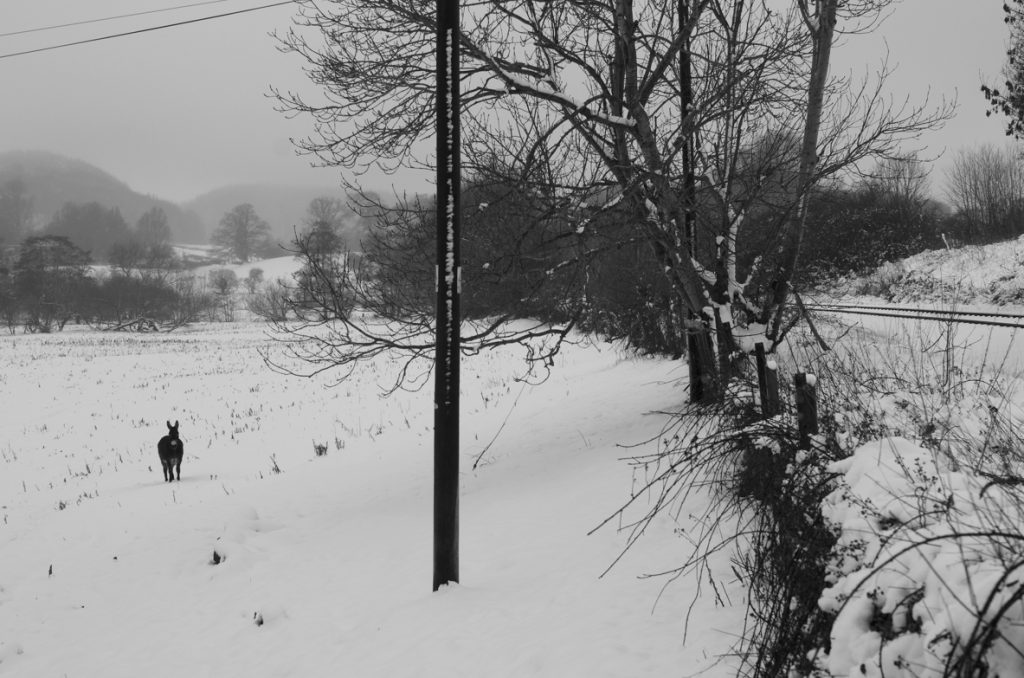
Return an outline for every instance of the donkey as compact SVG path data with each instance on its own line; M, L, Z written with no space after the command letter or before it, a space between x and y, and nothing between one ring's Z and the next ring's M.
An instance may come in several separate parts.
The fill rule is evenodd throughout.
M174 480L174 471L177 470L177 478L180 482L180 468L183 456L183 444L179 438L178 429L178 421L175 421L173 427L168 420L167 425L169 431L168 435L161 438L158 443L158 451L163 469L164 477L165 481L169 482Z

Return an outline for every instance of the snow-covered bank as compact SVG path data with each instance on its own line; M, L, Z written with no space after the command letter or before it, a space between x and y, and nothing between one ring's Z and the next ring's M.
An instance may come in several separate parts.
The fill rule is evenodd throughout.
M168 336L85 333L0 338L5 365L0 388L0 676L183 676L688 676L717 663L742 628L744 591L727 585L728 606L717 606L710 592L696 601L684 643L684 619L697 582L636 579L639 575L675 568L690 554L673 530L688 529L685 506L678 525L666 516L605 578L598 577L623 547L624 535L610 528L586 534L627 499L633 481L619 446L656 438L669 411L685 398L675 362L625 359L608 347L570 346L547 381L534 387L510 381L518 359L510 352L485 354L467 362L463 379L462 584L430 594L431 469L430 389L381 399L375 379L387 366L371 365L337 388L271 373L255 352L267 341L259 325L207 325ZM163 484L155 447L166 419L179 420L186 451L181 483ZM490 443L482 465L473 473L470 461ZM328 455L316 458L313 444L327 444ZM730 675L724 664L704 675ZM729 553L721 553L721 572L728 572Z
M1024 500L1024 436L1024 360L1019 329L934 321L823 313L815 316L818 326L833 339L834 351L820 358L837 390L828 396L836 431L837 462L818 461L824 475L835 475L833 490L822 503L822 515L839 539L827 560L828 576L819 601L821 609L831 615L829 641L814 656L824 676L867 676L1020 675L1024 668L1024 638L1019 631L1024 621L1024 593L1018 573L1024 558L1024 534L1020 529ZM1022 240L980 247L928 252L885 266L851 286L840 284L814 301L841 300L849 304L1012 314L1024 312L1024 279L1019 276Z
M807 302L902 309L918 308L959 313L1024 315L1024 242L1023 238L979 246L925 251L900 261L882 264L873 272L857 278L838 280L806 296ZM1021 330L1012 327L949 323L942 319L920 321L838 313L814 313L819 321L838 321L844 326L857 328L859 335L846 342L891 343L895 350L935 355L950 351L958 365L1014 377L1024 376L1024 353L1021 349ZM989 318L978 316L971 319L978 322L993 321L1008 324L1023 324L1012 318Z
M1018 574L1024 538L1020 531L1023 507L1020 494L961 469L906 439L890 438L863 445L849 458L833 464L829 470L843 475L838 488L825 500L825 517L841 531L828 589L822 593L821 608L837 614L832 627L831 653L820 658L832 675L897 676L908 678L941 677L958 665L963 675L1018 676L1024 674L1023 590Z
M867 295L898 303L951 306L971 309L976 304L1006 306L1018 311L1024 311L1024 236L1016 239L981 245L923 251L900 261L883 263L874 272L833 281L828 287L830 296Z

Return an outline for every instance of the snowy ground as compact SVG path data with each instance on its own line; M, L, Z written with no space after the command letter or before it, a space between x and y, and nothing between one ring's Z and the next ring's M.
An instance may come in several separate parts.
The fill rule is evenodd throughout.
M961 302L980 301L995 301L1001 303L1019 303L1024 297L1021 292L1024 287L1024 272L1021 265L1024 261L1024 237L1018 239L994 243L982 246L969 246L948 250L944 249L924 251L902 261L900 265L904 270L914 275L940 281L950 290L954 290L955 301Z
M537 387L511 381L519 358L508 350L467 361L463 379L461 584L431 594L431 389L380 399L376 381L389 369L382 360L336 388L268 371L256 352L267 340L258 324L201 326L172 334L130 335L75 330L50 336L0 336L0 649L0 675L52 677L363 676L651 676L732 675L720 660L742 628L744 600L723 552L715 569L720 600L696 581L637 578L678 566L690 554L683 534L699 504L680 511L680 523L657 522L630 554L602 578L626 539L614 526L586 534L627 499L634 481L622 457L637 452L620 448L656 437L670 411L686 396L677 362L627 359L607 345L569 347L548 380ZM179 420L186 451L181 483L163 484L156 449L166 419ZM472 472L471 461L493 440L482 465ZM328 455L315 457L313 443L327 444Z
M251 270L258 269L262 272L262 280L268 282L283 279L291 283L292 276L298 269L297 259L291 255L270 258L243 264L207 264L188 271L189 275L206 276L213 270L226 269L234 271L239 280L243 280L249 276Z
M863 426L889 433L859 446L849 457L825 469L842 477L822 506L826 519L841 532L829 566L829 587L822 592L820 606L837 615L831 626L831 653L817 657L829 675L899 676L907 678L941 677L958 665L965 673L1010 676L1024 675L1024 586L1015 574L1024 552L1021 435L1024 430L1024 337L1019 329L824 313L817 319L828 335L839 335L838 350L859 358L858 389L870 393L858 405ZM1024 241L1012 241L981 247L922 253L897 264L887 264L868 280L886 280L883 298L840 296L842 302L1007 313L1024 312L1024 278L1019 277ZM977 661L974 673L966 667L969 660Z
M970 324L953 324L939 320L914 320L834 313L817 313L818 322L837 325L847 330L854 329L841 340L840 347L853 344L878 346L881 352L895 352L933 358L936 365L941 365L948 349L959 368L981 370L988 374L1017 379L1024 378L1024 330L1010 327L987 326ZM956 305L958 311L1016 313L1024 309L988 304ZM860 297L844 297L843 303L899 307L904 305L887 303L876 298ZM918 303L912 307L951 310L951 306L941 303Z
M1011 314L1024 314L1024 239L1022 238L978 246L924 251L898 262L882 264L875 272L858 279L836 281L831 288L808 296L808 302L840 303L856 305L935 309L948 311ZM1024 331L1013 328L887 318L844 314L819 314L826 319L838 319L843 326L856 328L854 335L843 341L848 345L854 342L890 345L893 350L923 355L938 354L951 350L958 365L970 369L981 369L988 374L1020 380L1024 377ZM871 288L864 280L887 281L877 286L882 297L854 292ZM1004 322L1016 322L1009 319L987 318Z

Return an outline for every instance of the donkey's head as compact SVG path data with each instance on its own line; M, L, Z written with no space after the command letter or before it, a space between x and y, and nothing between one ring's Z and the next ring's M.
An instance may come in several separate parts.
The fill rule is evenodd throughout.
M173 440L179 440L179 435L178 430L179 422L176 420L173 426L171 424L168 420L167 425L169 430L168 437Z

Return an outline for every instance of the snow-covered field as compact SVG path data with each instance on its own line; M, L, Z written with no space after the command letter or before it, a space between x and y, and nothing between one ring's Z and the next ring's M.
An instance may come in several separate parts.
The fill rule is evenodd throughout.
M690 553L684 535L701 501L659 521L614 569L600 577L624 546L625 535L611 526L586 535L627 499L635 481L621 457L652 449L619 448L656 438L666 416L686 398L678 362L626 358L608 345L569 346L547 381L533 387L512 380L520 361L512 349L466 360L463 379L461 584L431 593L432 389L381 398L378 382L390 368L382 359L339 386L276 374L265 367L256 351L268 342L260 324L203 325L169 334L131 335L72 330L60 334L0 336L0 676L90 678L245 676L446 676L647 676L732 675L721 660L743 628L744 593L729 575L716 581L721 599L697 582L638 577L678 567ZM155 447L167 420L179 420L186 453L180 482L164 484ZM721 553L717 573L729 573L729 553ZM471 462L489 444L483 463L473 472ZM314 444L327 445L327 456L314 455Z
M267 281L272 281L282 278L289 282L293 279L291 277L300 267L297 259L291 255L270 258L243 264L209 264L189 270L189 275L203 276L208 275L211 271L219 269L226 269L234 271L239 280L247 279L252 269L259 269L262 273L262 280Z
M644 484L623 458L652 453L670 413L686 400L685 367L676 361L630 358L609 344L568 345L547 379L532 386L516 380L523 358L511 347L465 360L463 369L461 583L431 593L432 388L381 396L397 365L382 357L339 385L277 374L264 366L259 350L274 345L259 323L195 325L169 334L117 334L71 328L60 334L0 336L0 676L130 677L279 676L732 676L737 662L729 653L744 632L745 590L733 575L728 548L712 556L709 581L643 575L674 570L688 559L708 497L693 491L687 504L655 520L632 550L607 573L629 538L612 523L587 536ZM858 316L838 326L821 317L823 329L886 383L868 408L880 434L828 469L837 483L823 510L841 536L820 605L834 613L831 654L816 657L834 675L940 675L953 638L970 637L977 619L997 620L964 600L1006 605L988 659L993 670L1024 671L1017 624L1024 619L1024 585L1000 581L1000 560L1020 551L983 539L967 543L951 535L966 529L1018 534L1021 510L1018 490L986 487L966 466L986 468L984 457L955 462L919 446L921 431L957 431L967 451L975 438L1010 458L1024 414L1024 360L1017 331ZM1000 311L1013 310L1019 284L1003 270L1019 259L1015 242L983 251L928 253L902 263L905 304L985 310L998 286ZM168 421L179 421L186 450L182 482L163 483L155 446ZM243 278L256 265L269 281L294 271L294 259L287 257L233 268ZM648 509L644 496L618 524L626 525ZM987 383L998 381L1000 398L990 398ZM996 409L1006 423L992 429Z

